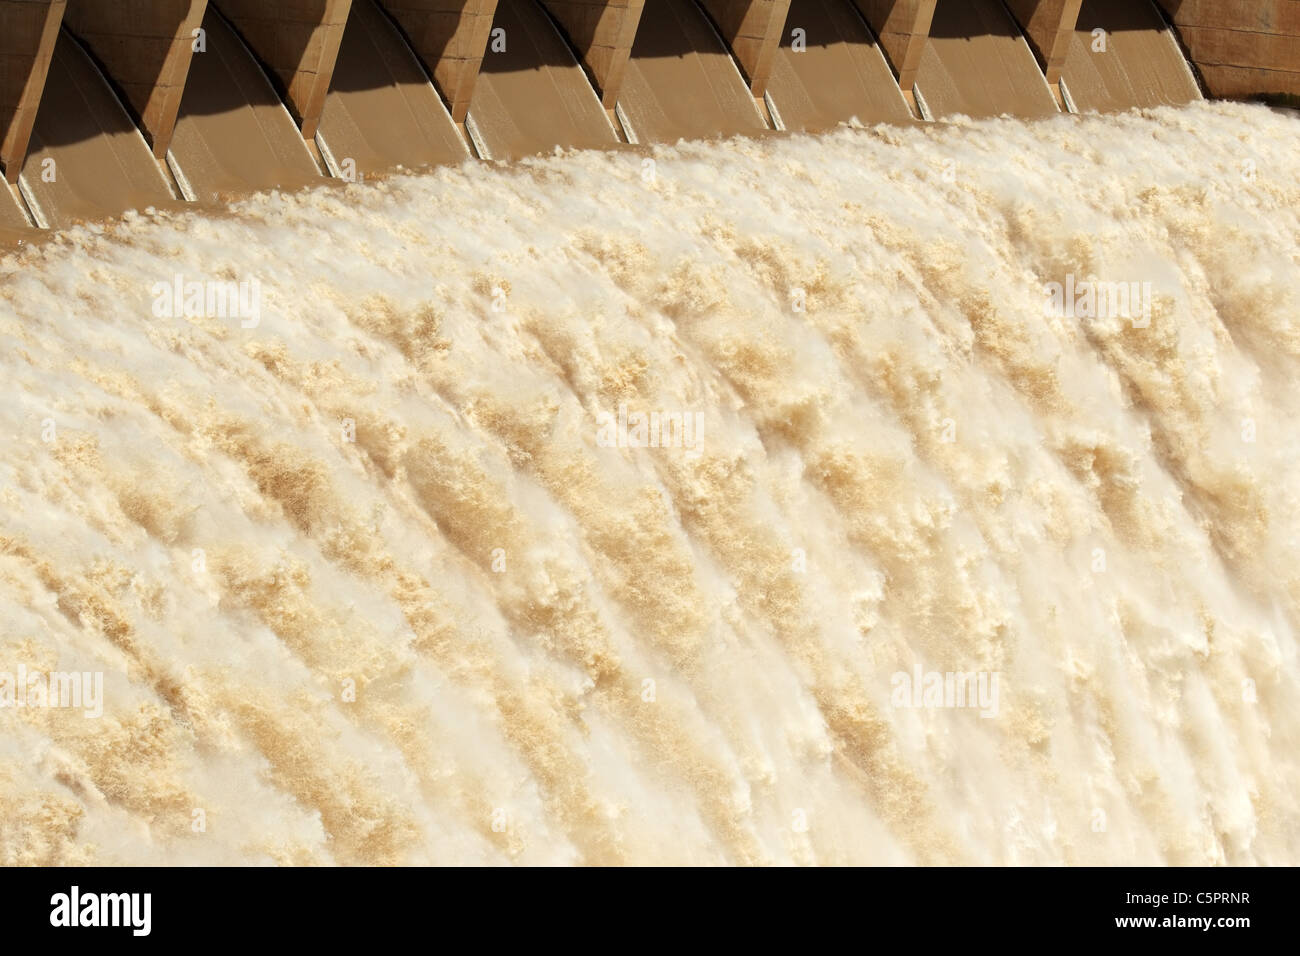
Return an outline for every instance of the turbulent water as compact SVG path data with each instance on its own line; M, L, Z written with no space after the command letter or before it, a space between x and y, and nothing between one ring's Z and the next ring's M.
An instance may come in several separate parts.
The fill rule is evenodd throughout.
M505 167L482 165L245 202L223 215L156 214L74 232L0 261L5 399L0 408L0 671L103 673L102 717L9 696L0 710L0 863L1300 863L1300 497L1300 119L1241 104L1193 108L1025 124L1009 120L561 156ZM1064 283L1148 283L1149 322L1051 304L1045 288ZM259 314L159 309L176 278L246 282ZM905 680L933 673L980 674L985 706L907 694ZM650 412L694 425L652 436L636 426Z

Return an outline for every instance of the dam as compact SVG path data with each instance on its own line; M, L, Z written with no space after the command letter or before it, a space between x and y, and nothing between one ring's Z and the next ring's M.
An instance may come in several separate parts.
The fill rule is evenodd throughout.
M0 866L668 865L1295 866L1300 856L1300 130L1294 58L1296 2L535 0L0 0L0 381ZM1044 908L1055 923L1105 918Z
M0 241L10 245L52 230L145 209L224 200L248 193L467 161L515 159L554 151L792 131L821 132L846 122L902 124L1007 115L1025 118L1187 103L1207 96L1293 98L1300 94L1299 29L1294 0L1222 4L1198 0L953 0L309 0L0 0Z

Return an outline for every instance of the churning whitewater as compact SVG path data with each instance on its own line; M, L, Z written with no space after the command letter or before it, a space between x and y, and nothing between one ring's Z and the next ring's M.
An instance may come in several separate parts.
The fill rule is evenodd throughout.
M451 863L1300 863L1300 499L1300 119L1260 107L1205 103L1185 109L1024 123L1008 120L561 155L510 166L477 165L243 202L220 214L151 213L74 231L0 261L5 399L0 409L0 863Z

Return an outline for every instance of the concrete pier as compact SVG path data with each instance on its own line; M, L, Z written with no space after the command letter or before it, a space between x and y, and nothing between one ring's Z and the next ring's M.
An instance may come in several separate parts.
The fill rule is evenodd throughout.
M434 83L447 105L455 122L463 125L470 105L493 23L498 0L383 0L382 5L402 29L413 48L431 72Z
M164 158L171 141L195 44L208 0L145 0L108 4L93 0L69 0L64 22L91 51L123 94L140 122L142 130L156 157Z
M66 0L0 0L0 163L7 182L16 184L24 161L66 6Z
M306 139L311 140L315 135L329 88L348 16L351 0L299 0L293 3L269 3L265 0L220 0L219 6L252 49L278 80L286 94L287 103Z
M563 30L597 91L606 110L613 110L621 90L627 64L644 7L644 0L543 0L543 5Z
M752 94L758 99L764 95L792 0L702 0L702 4L714 22L746 77Z
M1060 81L1072 43L1083 0L1007 0L1008 7L1021 25L1029 41L1038 54L1048 83L1061 108L1065 109L1065 102L1060 87Z
M879 39L880 45L895 72L900 88L914 110L917 109L914 96L914 90L923 52L928 40L937 0L855 0L860 11Z

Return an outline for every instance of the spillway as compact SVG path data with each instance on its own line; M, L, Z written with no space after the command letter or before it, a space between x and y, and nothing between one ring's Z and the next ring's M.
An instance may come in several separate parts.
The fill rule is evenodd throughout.
M615 130L593 90L563 38L535 0L498 0L494 22L495 38L489 42L470 106L467 124L484 158L508 159L549 152L555 148L598 148L618 142Z
M0 405L0 668L103 673L102 710L0 707L0 864L1296 864L1300 855L1300 503L1293 492L1300 406L1300 118L1257 105L1199 103L1143 113L856 129L656 146L649 183L640 152L585 151L513 164L466 163L370 185L251 197L225 210L145 216L0 259L0 365L9 399ZM189 307L177 278L261 283L226 314ZM1148 282L1125 316L1050 287ZM920 693L930 674L997 677L965 702ZM1248 141L1258 174L1243 178L1238 156Z
M301 187L321 179L321 174L302 137L262 67L245 44L215 7L209 7L203 22L207 50L193 57L171 146L171 157L179 178L197 200L215 201L262 189Z
M84 50L65 31L58 36L20 181L37 221L56 229L114 215L119 211L161 205L173 200L172 190L142 136L107 81Z
M814 132L831 129L850 118L867 125L880 122L905 123L912 119L911 112L868 25L854 5L846 0L792 0L766 93L783 129Z
M718 35L698 6L690 0L648 0L649 14L644 14L631 53L618 110L628 127L629 138L635 142L671 142L681 138L703 138L763 130L767 127L739 72Z
M382 173L400 167L411 168L459 162L469 158L470 152L420 63L392 21L370 0L354 0L334 71L331 90L324 106L318 138L329 155L331 172L337 176L348 159L358 173Z
M274 0L0 0L0 438L0 865L1295 865L1300 859L1300 333L1300 74L1292 0ZM29 691L22 679L48 673L101 681L76 702Z
M932 117L942 117L960 114L978 118L1006 114L1035 119L1059 112L1049 88L1020 29L1000 0L938 0L929 34L915 80Z
M183 200L217 203L267 189L299 189L332 178L370 178L475 159L514 160L555 151L785 132L823 132L845 123L895 125L1008 115L1029 119L1183 104L1218 94L1300 104L1300 69L1289 55L1296 38L1287 0L1246 0L1227 9L1203 3L1114 0L321 0L295 4L249 0L141 0L116 12L95 0L0 0L0 165L11 188L0 199L0 229L6 247L73 225Z
M1200 92L1175 38L1154 5L1149 2L1134 3L1129 0L1084 0L1063 69L1063 78L1077 109L1111 111L1134 106L1146 107L1183 104L1201 98Z

